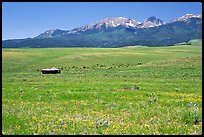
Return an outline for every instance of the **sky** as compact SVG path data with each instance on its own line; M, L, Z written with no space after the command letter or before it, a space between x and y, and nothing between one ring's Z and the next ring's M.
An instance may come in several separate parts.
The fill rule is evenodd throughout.
M48 30L54 29L69 30L92 23L95 23L105 18L116 17L123 17L133 19L137 21L141 22L145 21L148 17L154 16L164 21L164 22L168 22L173 20L186 14L202 14L202 3L198 2L2 2L2 40L12 39L16 39L31 38L36 36Z

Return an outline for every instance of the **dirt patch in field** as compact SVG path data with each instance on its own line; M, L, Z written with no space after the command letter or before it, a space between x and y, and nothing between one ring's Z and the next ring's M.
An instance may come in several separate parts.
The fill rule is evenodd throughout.
M131 55L142 54L144 53L138 52L95 52L97 53L93 53L81 54L84 56L89 56L94 55L95 56L100 55L98 56L103 55Z

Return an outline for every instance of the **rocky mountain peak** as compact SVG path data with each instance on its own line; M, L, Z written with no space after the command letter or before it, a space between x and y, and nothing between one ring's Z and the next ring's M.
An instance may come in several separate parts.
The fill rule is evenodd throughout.
M63 35L65 31L58 29L54 29L46 31L45 32L41 34L34 38L53 38L51 37L59 36Z
M130 19L122 17L115 17L113 18L107 18L102 20L97 23L98 24L105 24L109 27L116 27L122 25L120 26L130 27L134 27L138 24L139 24L137 21Z
M138 28L147 28L152 27L159 26L163 24L163 21L159 19L154 16L152 16L150 17L139 25L138 24Z
M134 20L122 17L113 17L111 18L106 18L95 23L93 23L80 27L73 29L72 33L73 32L85 31L88 30L93 29L101 31L101 30L105 30L110 28L114 28L120 26L126 28L134 28L140 23Z
M154 21L158 19L154 16L152 16L148 18L147 21L155 22Z
M202 14L196 14L198 15L194 14L185 14L187 15L183 15L183 16L178 18L172 21L186 21L191 18L202 18Z
M148 21L153 22L160 24L164 23L163 22L163 21L159 19L154 16L150 17L146 20Z

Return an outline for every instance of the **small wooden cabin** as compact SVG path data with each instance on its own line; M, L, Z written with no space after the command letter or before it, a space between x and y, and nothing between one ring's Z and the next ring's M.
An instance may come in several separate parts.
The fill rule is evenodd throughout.
M56 68L49 68L45 69L42 69L42 73L45 74L54 74L61 73L61 70Z

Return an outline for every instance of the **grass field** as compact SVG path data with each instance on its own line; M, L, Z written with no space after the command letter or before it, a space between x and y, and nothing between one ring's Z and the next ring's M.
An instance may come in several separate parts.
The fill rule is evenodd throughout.
M69 134L116 134L114 135L126 134L202 134L202 49L201 42L195 42L191 45L180 45L169 47L135 47L113 48L73 48L21 49L2 49L2 134ZM39 70L49 67L54 67L63 69L61 74L42 74Z

